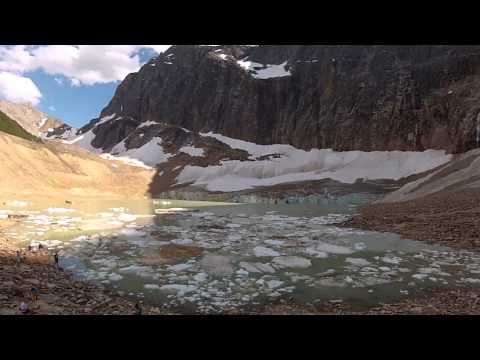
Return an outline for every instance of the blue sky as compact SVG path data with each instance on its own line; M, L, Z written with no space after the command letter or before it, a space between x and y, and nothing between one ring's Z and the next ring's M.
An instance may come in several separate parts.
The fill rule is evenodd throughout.
M42 98L36 108L49 115L60 119L71 126L79 128L92 119L98 116L101 111L108 103L112 97L119 82L75 87L68 83L68 80L60 76L54 76L46 74L43 70L38 70L27 74L37 86L42 94ZM54 79L59 79L62 83L61 85Z
M18 103L30 102L41 111L62 120L70 125L78 128L87 123L98 115L111 99L117 87L128 73L135 72L153 56L167 49L170 45L48 45L28 46L16 45L14 46L0 46L0 99L4 99Z

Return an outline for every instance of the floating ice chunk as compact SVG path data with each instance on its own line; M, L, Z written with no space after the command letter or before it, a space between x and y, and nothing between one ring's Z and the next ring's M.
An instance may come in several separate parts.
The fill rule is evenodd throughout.
M198 282L203 282L207 280L208 276L208 274L203 272L199 273L194 276L194 280Z
M137 218L137 216L132 214L128 214L122 213L118 218L118 220L125 222L132 222L136 220Z
M91 262L102 267L109 268L109 269L113 268L117 266L117 261L114 259L105 259L101 258L103 259L97 259L91 260Z
M275 270L271 265L262 263L253 263L254 266L259 270L264 273L274 273L275 271Z
M147 233L146 232L134 229L124 229L120 231L121 234L127 236L132 237L137 236L139 237L147 235Z
M120 208L111 208L110 210L114 212L120 213L124 213L127 209L123 207L118 207Z
M375 277L366 277L361 280L361 284L357 284L358 287L370 286L374 286L379 285L386 284L391 282L392 281L387 279Z
M236 275L237 274L241 276L245 276L249 274L249 272L242 269L240 269L236 271Z
M166 209L155 209L155 213L158 214L166 214L180 212L189 212L193 211L193 210L185 208L170 208Z
M281 254L276 251L272 249L261 246L258 246L253 249L255 256L260 257L273 257L278 256Z
M403 261L402 260L400 257L390 257L386 256L381 259L383 263L384 262L390 264L398 264Z
M103 212L99 214L102 218L110 218L114 216L116 214L107 212Z
M28 202L15 200L6 203L7 206L16 207L24 207L28 206Z
M480 284L480 279L470 278L462 278L461 281L464 282L475 284Z
M160 289L160 286L156 284L145 284L144 287L145 289L152 290L156 290Z
M182 296L188 293L195 291L197 287L192 285L174 284L167 284L169 285L164 285L160 287L160 290L167 291L176 291L178 296Z
M47 212L52 213L66 213L73 212L77 211L75 209L65 208L49 208L48 207Z
M171 266L168 267L168 270L177 272L181 272L186 270L192 267L192 264L188 264L184 263L185 264L179 264Z
M284 244L284 241L278 240L265 240L265 244L266 243L270 245L276 246L280 246Z
M311 266L311 260L296 256L281 256L279 257L275 257L273 260L274 263L278 265L283 267L298 268L307 268Z
M109 275L109 279L112 281L118 281L124 278L123 277L123 276L119 274L113 273Z
M253 264L242 261L239 265L243 268L249 272L256 273L261 273L261 271L254 265Z
M366 249L367 247L365 243L361 242L357 243L355 243L353 247L354 247L355 250L361 251Z
M345 282L343 282L333 278L325 278L318 280L314 283L321 286L332 287L344 287L346 286Z
M265 281L264 279L258 279L256 282L256 284L260 285L264 285Z
M311 248L306 248L304 252L308 255L311 256L318 258L327 258L329 254L323 251L319 251L314 248L310 247Z
M317 244L316 250L321 251L328 253L335 254L351 254L355 252L353 250L349 248L344 246L334 245L326 243L322 243L318 245Z
M356 266L360 266L361 267L370 265L372 264L368 261L362 258L346 258L345 260L346 262Z
M280 287L284 282L277 280L271 280L266 282L268 287L270 288L268 289L274 289Z
M275 269L271 266L269 264L257 263L240 262L239 265L247 271L253 273L274 273Z
M417 280L422 280L428 277L428 274L419 274L421 273L412 275L412 278L419 279Z
M175 239L171 241L173 243L179 245L185 245L192 244L194 240L186 238L188 239Z
M123 273L137 273L137 274L142 272L152 270L148 267L137 265L132 265L118 269L118 272Z
M228 256L218 255L206 255L201 259L201 264L205 270L209 273L216 275L228 275L233 273L233 268L231 264L230 258Z

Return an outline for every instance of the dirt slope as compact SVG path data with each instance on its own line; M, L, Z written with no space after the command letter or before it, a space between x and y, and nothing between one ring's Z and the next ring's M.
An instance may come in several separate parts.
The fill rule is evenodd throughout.
M34 196L47 197L61 197L66 198L75 196L116 198L121 197L142 197L146 195L153 175L152 171L137 167L129 166L122 163L109 161L80 149L70 148L60 143L49 142L45 144L34 143L16 137L1 133L0 138L0 200L13 198L18 199Z
M425 176L418 179L407 184L398 190L388 195L379 202L383 203L398 202L419 199L428 195L445 193L455 191L480 188L480 149L475 149L460 155L451 161Z

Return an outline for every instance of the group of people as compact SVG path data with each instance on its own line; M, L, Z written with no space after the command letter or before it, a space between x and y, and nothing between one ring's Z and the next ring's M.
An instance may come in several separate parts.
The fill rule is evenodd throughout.
M31 314L31 310L27 302L23 301L19 305L19 310L21 314ZM32 303L36 303L39 298L39 289L33 286L30 291ZM134 315L142 315L143 311L140 303L135 303ZM56 268L59 269L59 257L58 252L54 252L54 263ZM16 259L18 265L22 262L22 256L20 251L16 251ZM43 245L39 244L38 249L43 249ZM27 250L32 251L32 247L30 245Z

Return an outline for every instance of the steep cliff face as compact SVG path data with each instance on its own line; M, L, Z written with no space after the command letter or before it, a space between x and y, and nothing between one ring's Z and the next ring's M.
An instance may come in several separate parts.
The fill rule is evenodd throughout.
M195 132L213 132L259 144L289 144L301 149L330 148L337 150L405 150L444 149L451 152L463 152L479 146L480 120L480 46L339 46L309 45L215 46L174 46L145 65L138 73L130 74L118 88L112 100L97 118L79 132L93 131L91 146L109 152L114 146L131 135L144 122L172 125Z

